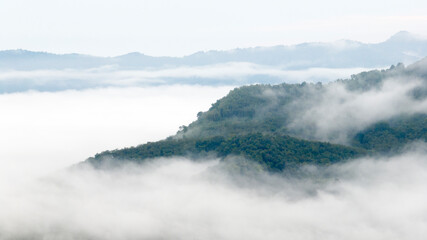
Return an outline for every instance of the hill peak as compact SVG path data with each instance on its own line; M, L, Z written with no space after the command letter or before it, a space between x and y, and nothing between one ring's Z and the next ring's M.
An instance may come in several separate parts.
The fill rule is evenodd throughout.
M387 41L400 41L398 42L406 41L410 41L416 39L417 39L417 37L411 33L407 31L401 31L391 36Z

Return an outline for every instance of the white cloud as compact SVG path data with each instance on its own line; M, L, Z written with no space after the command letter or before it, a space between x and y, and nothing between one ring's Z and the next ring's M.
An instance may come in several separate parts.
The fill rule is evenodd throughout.
M160 159L141 165L126 165L119 169L107 171L94 170L90 168L58 172L27 185L17 185L1 192L0 237L4 239L12 238L53 239L280 239L415 239L422 239L426 236L427 192L425 186L427 180L426 145L419 146L402 155L390 158L362 159L324 169L309 168L311 179L286 178L278 175L260 174L256 176L239 176L252 184L241 187L235 180L237 172L231 176L221 171L212 171L218 160L195 162L184 159ZM324 179L325 174L330 178Z
M425 186L427 179L426 144L419 144L400 156L374 159L363 159L323 169L309 167L305 170L311 178L286 178L277 175L261 174L248 176L232 175L216 167L217 159L195 162L182 158L157 160L140 166L128 165L116 170L102 171L90 169L59 170L104 150L125 147L158 140L175 133L180 125L187 124L196 119L196 112L207 110L210 104L226 94L232 87L193 86L174 86L88 89L83 91L41 92L26 92L0 95L0 107L2 114L0 121L0 213L0 239L160 239L364 239L422 239L426 235L427 213L427 192ZM397 79L387 83L382 88L357 95L347 91L337 84L328 91L316 107L304 113L301 123L316 119L320 137L339 128L356 128L402 112L424 112L427 108L426 101L415 104L406 93L420 84L417 79L404 83ZM150 77L155 78L192 74L207 76L238 75L258 67L250 65L229 65L210 69L178 69L155 72L112 72L112 78ZM53 79L64 78L74 74L80 78L108 79L107 73L67 71L24 72L20 77L34 78L34 72L41 78ZM319 68L308 72L283 72L275 69L273 74L294 74L294 78L318 73ZM333 70L323 69L325 75L336 74ZM345 115L358 120L351 122ZM352 116L355 111L361 116Z
M290 83L309 82L326 82L335 80L339 78L348 78L352 73L370 70L365 68L341 68L337 69L329 68L313 68L301 70L284 70L279 67L272 67L242 62L229 63L196 67L187 67L169 68L154 70L118 70L113 66L107 66L102 68L83 70L72 70L74 69L63 70L4 71L0 72L0 81L3 91L17 91L14 89L53 90L78 89L112 86L126 87L141 86L147 86L163 84L190 84L213 85L239 85L251 83L275 83L286 82Z
M176 86L171 86L140 88L117 88L95 89L82 91L46 92L29 92L0 95L0 107L2 114L0 121L0 143L2 147L0 151L0 181L19 181L21 176L30 175L40 176L45 173L82 161L98 152L110 149L122 148L147 142L159 140L175 133L181 125L186 125L195 120L198 111L206 111L215 100L225 95L232 87ZM12 176L9 172L16 174Z
M344 84L338 82L327 84L326 91L319 94L318 96L314 95L306 102L297 102L293 108L295 111L291 113L294 120L288 127L302 131L310 127L314 127L314 132L307 132L308 137L313 137L317 139L341 143L347 143L349 135L353 134L377 122L386 120L404 114L427 113L427 99L416 100L410 93L417 89L423 89L425 82L424 80L411 77L404 78L386 79L383 85L378 89L375 88L365 92L347 90Z

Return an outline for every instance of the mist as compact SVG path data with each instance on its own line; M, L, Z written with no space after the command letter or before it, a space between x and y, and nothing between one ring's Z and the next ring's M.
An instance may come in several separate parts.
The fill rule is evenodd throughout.
M233 171L229 166L244 160L246 166L256 164L238 157L230 157L223 160L212 158L195 159L179 158L152 159L139 164L124 161L119 167L95 169L85 164L75 165L98 152L132 146L162 139L175 134L179 127L196 120L196 112L209 110L210 105L234 88L234 84L147 85L142 87L126 76L129 84L85 87L79 90L65 86L66 90L14 92L0 95L0 106L2 110L0 144L0 239L65 239L302 239L422 239L427 233L427 192L425 185L427 178L427 145L423 143L410 144L401 155L370 157L322 168L306 165L296 174L258 172L256 166L244 172ZM378 121L401 114L424 113L427 108L426 99L414 99L409 93L423 85L422 80L393 78L379 88L363 92L352 92L335 82L323 95L314 96L315 102L301 102L301 111L295 111L292 116L300 118L300 124L315 126L317 138L328 139L339 131L346 133L336 141L345 141L348 133ZM27 72L22 75L1 75L0 81L22 77L41 84L50 76L48 83L71 78L91 79L87 73L69 70L53 72ZM293 72L290 76L297 82L308 81L319 69ZM202 77L220 77L220 70L203 69ZM172 75L179 76L178 71L152 77L163 80ZM94 74L92 80L96 82L107 76ZM140 73L125 72L140 80ZM303 126L294 121L291 126L296 129ZM327 76L336 72L323 69ZM228 75L236 70L230 65ZM41 74L35 79L33 73Z
M92 89L77 91L72 90L56 92L26 92L0 95L0 107L2 114L0 121L0 143L2 147L0 151L0 181L9 182L22 181L24 176L42 176L52 171L68 167L102 151L133 146L151 141L156 141L167 137L176 133L180 126L196 120L196 112L203 110L207 110L215 100L227 94L232 86L215 87L171 85L170 86L139 88L114 88Z
M313 92L310 99L304 99L286 107L293 120L289 123L287 127L297 132L301 132L303 137L313 138L324 141L329 141L337 143L347 144L351 136L377 122L389 120L395 117L416 114L423 114L427 113L427 100L424 96L418 97L413 96L415 91L425 91L426 80L414 77L393 77L384 80L383 84L378 87L363 91L355 90L349 90L345 84L341 82L334 82L327 85L324 91Z
M427 145L419 143L412 146L404 153L399 156L359 159L325 168L307 166L302 170L301 175L310 174L310 178L263 173L243 174L228 171L220 166L227 163L215 159L200 159L196 161L183 158L157 159L140 164L124 164L118 168L107 170L95 170L87 165L53 173L29 183L12 187L2 181L0 199L2 210L0 217L0 239L7 239L295 239L423 239L427 233L427 192L425 185L427 178ZM242 185L246 180L252 184Z
M291 78L294 82L311 81L313 76L321 77L331 81L336 77L350 75L355 69L315 69L287 71L276 68L244 63L232 63L212 66L140 71L122 71L110 67L85 70L72 70L1 71L0 76L0 84L4 85L1 91L10 92L0 94L0 106L2 110L0 143L3 147L0 151L0 181L22 181L22 175L41 176L55 170L67 167L102 151L122 148L159 140L175 134L179 126L187 125L196 119L197 112L208 110L212 103L224 96L234 87L245 83L245 76L255 76L254 81L265 78L257 74L275 75L279 79ZM174 84L170 79L193 78L199 83ZM208 81L199 81L199 77ZM20 87L16 90L12 85ZM28 83L23 85L21 81ZM163 81L164 84L156 84Z
M328 82L340 78L348 78L352 73L368 70L368 68L313 68L297 70L287 70L276 66L267 66L243 62L230 62L232 63L218 64L196 67L173 67L160 69L138 70L121 70L114 66L106 66L98 68L88 69L40 70L5 70L0 72L0 93L4 93L23 92L31 90L42 91L49 91L80 90L111 87L147 87L173 85L236 86L247 84L264 83L277 84L285 81L290 83L311 82Z

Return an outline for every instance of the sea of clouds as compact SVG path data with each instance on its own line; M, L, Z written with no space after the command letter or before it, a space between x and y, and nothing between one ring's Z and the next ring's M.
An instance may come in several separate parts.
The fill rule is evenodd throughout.
M385 239L423 239L427 233L427 190L424 185L427 180L426 144L418 144L399 156L360 159L322 169L307 167L302 175L313 176L303 178L264 173L241 175L218 168L219 159L201 159L197 162L183 158L158 159L139 165L127 164L112 170L95 170L88 166L83 166L53 173L28 183L2 189L0 197L2 212L0 219L0 239L198 239Z
M248 84L265 83L276 84L284 82L290 83L309 82L326 82L340 78L348 78L351 74L363 71L370 70L365 68L315 68L295 70L288 70L277 67L267 66L241 62L230 63L193 67L175 67L159 69L137 70L124 70L118 69L113 66L106 66L99 68L79 70L75 69L53 70L46 69L34 70L4 70L0 71L0 93L9 93L33 90L42 91L61 91L73 89L78 90L95 88L116 87L148 87L153 86L178 85L231 86L229 85L237 86Z
M424 143L412 144L402 155L359 159L347 163L319 169L310 165L303 169L300 176L287 176L257 172L240 174L228 171L223 162L214 158L195 161L184 158L157 159L138 165L129 163L112 170L96 170L88 166L70 167L101 151L131 146L162 139L175 133L181 125L186 125L195 120L197 112L207 110L211 104L234 88L235 83L215 85L152 85L142 87L138 85L111 86L55 91L22 91L0 94L0 145L0 239L179 239L422 239L427 233L427 189L425 185L427 178L427 147ZM328 100L337 105L336 112L353 106L355 99L341 88L331 90L332 97L318 103L325 107ZM375 104L393 109L393 102L385 101L394 96L404 96L405 89L385 88L381 100ZM329 129L322 125L332 116L345 123L340 114L333 112L329 116L320 115L313 109L303 121L319 118L319 129ZM362 101L360 111L368 114L367 102ZM14 77L1 72L0 82ZM33 80L32 72L26 77ZM417 110L412 106L408 111ZM52 76L51 82L58 76Z
M0 122L0 143L2 147L0 151L0 180L13 182L20 179L21 175L39 175L70 166L104 150L120 148L137 145L150 141L156 141L167 137L176 133L181 125L185 125L195 120L198 111L206 111L215 100L223 96L234 87L226 86L220 87L175 85L171 86L138 88L112 88L90 89L78 91L72 90L56 92L24 92L8 94L0 94L0 108L2 112Z

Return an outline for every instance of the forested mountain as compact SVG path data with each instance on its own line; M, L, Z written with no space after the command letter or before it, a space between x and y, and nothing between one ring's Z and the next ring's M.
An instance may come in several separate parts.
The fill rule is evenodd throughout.
M186 126L182 126L176 135L161 141L124 149L102 152L87 160L96 166L106 159L140 161L150 158L174 156L189 156L198 157L212 154L225 159L230 156L241 156L256 161L265 169L272 171L297 168L303 164L311 164L326 165L368 154L385 153L394 153L400 151L406 144L416 141L427 141L427 57L421 61L406 67L402 63L385 70L376 70L352 75L350 79L340 80L326 84L306 84L253 85L240 87L233 90L226 96L214 103L207 112L198 112L196 121Z
M257 47L253 48L235 49L227 51L215 51L199 52L183 57L157 57L149 56L136 52L114 57L98 57L79 54L64 54L60 55L43 52L34 52L23 50L12 50L0 51L0 69L5 70L70 69L84 69L99 68L105 66L113 66L119 69L143 69L164 68L184 66L199 66L232 62L245 62L262 65L279 66L285 69L330 68L352 68L356 67L371 68L387 66L399 62L411 63L418 60L427 55L427 40L416 37L407 32L401 31L382 43L369 44L348 40L343 40L330 43L305 43L289 46Z

